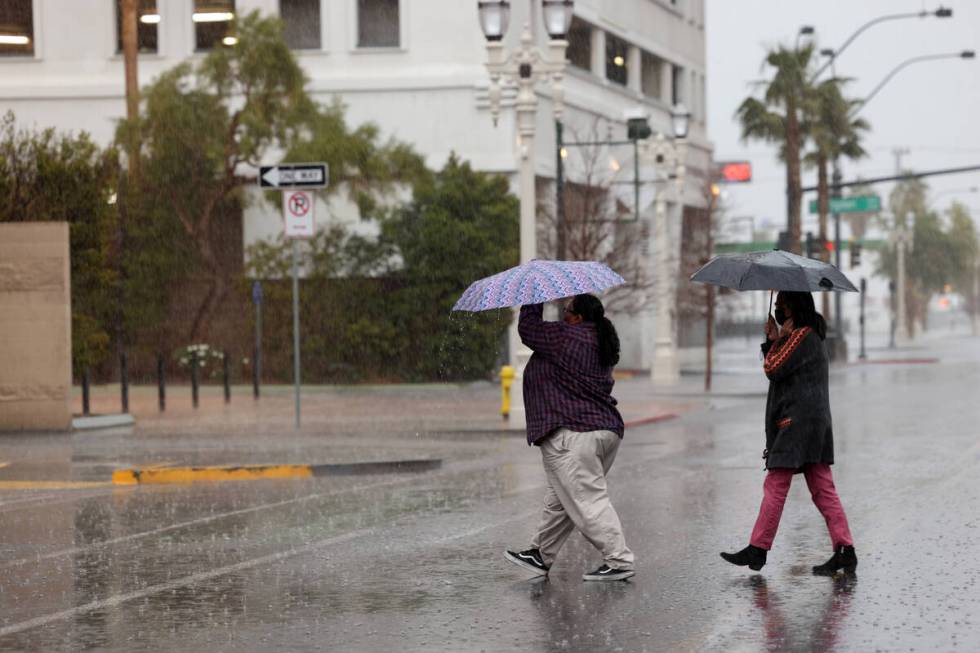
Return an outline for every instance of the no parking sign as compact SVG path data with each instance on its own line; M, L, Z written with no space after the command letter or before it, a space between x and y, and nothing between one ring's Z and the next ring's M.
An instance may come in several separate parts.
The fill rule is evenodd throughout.
M314 234L314 197L312 192L304 190L291 190L283 192L283 212L285 224L285 238L312 238Z

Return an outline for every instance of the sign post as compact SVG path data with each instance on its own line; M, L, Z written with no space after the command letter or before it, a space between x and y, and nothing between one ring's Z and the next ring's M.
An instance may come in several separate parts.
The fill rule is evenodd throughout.
M263 292L261 282L257 280L253 282L252 293L252 297L256 310L255 343L253 365L253 395L256 400L260 395L261 371L261 308L263 297Z
M294 375L295 428L299 430L301 423L301 367L299 293L299 239L311 239L315 234L314 209L315 203L313 193L306 189L324 188L327 184L328 170L326 163L302 163L290 164L285 163L261 167L258 179L261 188L283 189L283 208L284 234L287 239L292 240L292 280Z

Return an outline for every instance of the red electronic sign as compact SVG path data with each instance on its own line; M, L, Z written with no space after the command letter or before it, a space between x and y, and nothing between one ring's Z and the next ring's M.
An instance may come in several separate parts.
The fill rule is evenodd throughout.
M747 161L738 161L734 162L722 162L718 164L719 168L719 181L730 183L741 183L750 182L752 178L752 170L751 163Z

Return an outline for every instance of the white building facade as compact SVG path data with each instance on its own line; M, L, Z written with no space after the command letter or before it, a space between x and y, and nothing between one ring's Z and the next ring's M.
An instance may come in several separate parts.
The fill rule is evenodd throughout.
M453 152L479 170L508 174L517 183L516 117L507 92L497 127L489 114L486 44L478 22L477 0L140 0L140 85L150 83L158 74L231 38L229 18L255 10L284 18L286 37L310 79L309 92L322 103L341 98L351 125L374 121L385 135L413 145L433 168L441 167ZM706 133L704 0L576 0L563 84L565 140L598 135L607 140L624 140L626 111L641 109L648 116L654 132L671 133L671 108L682 102L691 111L684 206L701 207L710 164L711 146ZM99 144L112 141L116 121L125 115L124 82L116 0L4 0L0 5L0 112L14 111L20 126L89 132ZM623 346L623 367L649 368L652 360L653 316L651 308L617 318ZM549 87L542 84L539 93L534 159L540 190L548 188L556 173L555 129ZM512 19L504 45L515 46L525 23L535 27L537 43L546 45L539 0L512 0ZM243 227L246 244L281 233L278 209L257 203L246 210ZM668 211L672 260L680 260L683 207L671 196ZM358 223L353 208L337 200L317 217ZM656 183L641 192L640 219L652 220ZM609 150L609 157L622 159L622 180L632 179L632 149ZM573 157L569 157L567 176L574 182L576 173Z

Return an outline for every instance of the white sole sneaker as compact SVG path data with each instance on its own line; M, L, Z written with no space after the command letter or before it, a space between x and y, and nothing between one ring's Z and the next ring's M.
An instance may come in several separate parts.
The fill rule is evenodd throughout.
M625 570L609 569L603 573L595 572L583 574L583 581L616 581L625 580L635 575L635 570Z
M537 576L545 576L548 574L548 570L539 567L526 561L517 555L512 554L510 551L505 551L504 556L507 560Z

